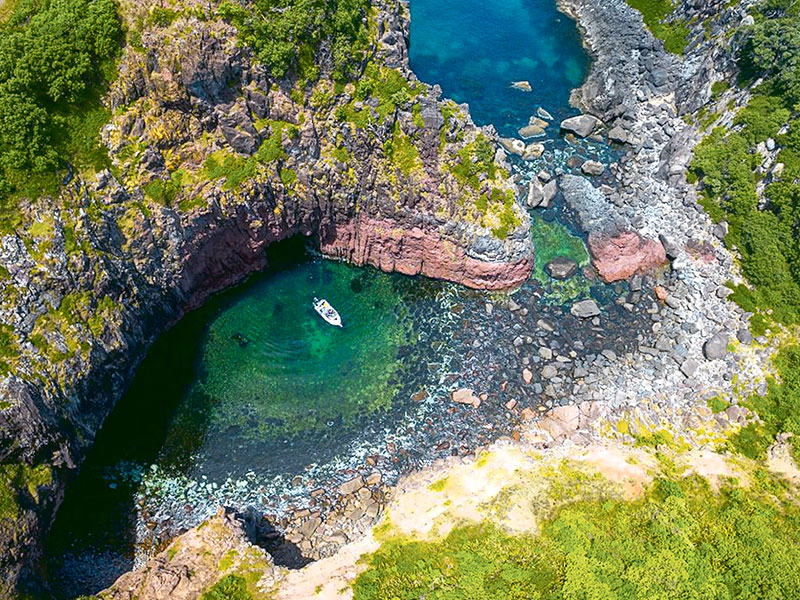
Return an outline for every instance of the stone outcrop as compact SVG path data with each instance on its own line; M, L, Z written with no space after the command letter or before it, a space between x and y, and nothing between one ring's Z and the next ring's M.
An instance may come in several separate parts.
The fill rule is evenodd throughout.
M667 259L663 246L659 241L645 238L634 231L624 231L612 236L592 233L588 238L588 246L593 265L603 280L607 282L611 282L628 279L637 274L645 273L666 264Z
M407 66L408 14L402 3L376 3L370 76L377 81L399 77L409 99L359 95L354 84L337 91L326 75L331 60L320 50L321 81L306 89L293 80L274 80L237 41L235 29L221 20L200 19L188 10L168 26L152 24L142 32L142 51L127 46L107 101L114 116L101 132L113 165L90 182L73 173L56 196L19 205L21 226L0 236L0 432L0 461L26 473L35 467L49 475L35 481L3 479L3 493L13 499L13 518L0 519L0 597L13 589L24 570L36 563L40 543L51 522L65 486L74 475L103 420L127 386L147 348L161 332L212 295L268 265L265 250L276 241L299 235L315 240L324 253L382 269L447 278L472 287L502 289L524 282L533 265L528 215L520 206L477 208L475 200L496 190L505 198L516 189L501 167L476 190L453 173L460 152L481 140L496 144L495 133L476 129L465 108L440 99L440 90L418 82ZM124 6L131 19L146 16L149 2Z
M122 575L111 588L101 593L102 600L133 600L146 598L150 600L195 600L226 576L240 577L254 582L254 587L263 590L271 590L279 575L279 570L274 567L271 557L261 548L253 544L255 533L252 523L248 524L240 518L223 511L213 517L182 535L166 549L149 560L143 568Z
M595 188L587 178L571 175L565 175L560 178L560 186L567 205L574 211L581 226L588 235L588 246L593 265L603 280L609 282L627 279L637 274L642 274L667 264L667 257L663 245L659 240L645 237L635 230L629 219L617 211L614 205L601 188Z

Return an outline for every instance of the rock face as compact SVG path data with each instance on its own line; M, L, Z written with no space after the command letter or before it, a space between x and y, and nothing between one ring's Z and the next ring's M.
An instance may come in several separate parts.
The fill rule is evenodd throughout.
M454 281L472 287L496 290L512 288L525 280L530 272L530 261L522 254L518 261L504 264L503 268L497 268L494 259L502 259L505 248L489 235L478 241L471 251L453 242L437 231L426 228L422 222L418 225L401 227L389 220L374 218L367 215L359 215L354 219L333 229L329 235L320 239L320 249L326 255L343 259L358 265L368 264L389 272L394 271L409 275L422 274L432 277ZM521 250L526 246L525 237L521 236L515 240Z
M604 281L611 282L629 278L636 274L644 273L667 263L666 253L661 242L655 239L646 238L634 230L630 221L615 210L613 204L601 189L596 188L585 178L572 175L565 175L560 178L560 185L567 205L576 213L579 223L588 236L588 245L593 264Z
M627 279L636 274L644 273L664 265L667 261L664 249L660 242L645 238L633 231L626 231L613 236L609 236L602 234L590 234L588 238L588 247L596 270L604 281L611 282Z
M76 176L53 197L19 205L21 227L0 237L0 330L3 346L0 358L0 460L25 472L47 473L34 484L23 480L6 492L14 499L15 518L0 520L0 598L9 594L25 568L32 566L67 482L73 477L103 420L126 388L147 348L164 329L216 292L267 266L266 248L274 242L298 235L312 238L326 254L383 269L446 278L471 287L497 289L513 287L526 279L533 266L528 214L516 203L502 217L513 224L498 235L496 206L479 213L475 201L496 191L513 194L516 186L503 175L483 180L478 191L453 174L461 151L483 141L491 145L497 141L492 129L477 130L463 106L444 111L439 90L418 82L408 67L408 13L402 4L376 0L377 29L371 54L376 78L400 76L414 93L389 110L375 97L357 98L352 85L337 93L326 74L331 62L323 43L318 59L322 79L302 93L290 81L276 80L238 44L235 29L220 20L201 20L189 11L167 26L151 25L142 32L143 51L126 48L107 100L113 116L101 133L114 167L90 182ZM410 158L403 163L391 149L401 147Z
M196 600L221 579L228 575L252 578L265 588L271 587L276 579L276 570L269 555L262 549L250 543L255 536L254 528L233 515L223 512L182 535L165 550L149 560L143 568L124 574L108 589L102 593L103 600L134 600L138 598L146 598L150 600Z

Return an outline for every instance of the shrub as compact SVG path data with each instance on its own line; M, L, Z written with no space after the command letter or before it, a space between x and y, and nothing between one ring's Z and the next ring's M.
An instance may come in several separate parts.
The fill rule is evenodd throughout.
M312 81L319 76L315 59L317 51L323 42L328 43L333 61L333 75L335 79L350 79L356 72L356 68L365 57L368 44L368 31L362 20L367 16L370 3L366 0L257 0L247 7L231 1L224 2L219 8L219 14L237 27L242 41L253 48L259 60L267 66L275 77L282 78L293 70L302 78Z
M509 535L491 523L458 527L442 540L424 541L393 537L367 559L369 568L354 581L355 600L394 600L509 599L516 600L682 598L701 598L727 600L794 597L800 587L800 572L796 567L800 555L800 511L777 490L777 497L759 490L724 489L718 494L711 491L703 480L691 479L681 480L659 479L640 501L604 499L573 502L562 507L552 519L542 524L540 535Z
M104 166L108 159L104 152L97 150L97 134L108 116L98 100L105 74L118 52L121 28L113 0L19 0L9 18L0 25L0 199L16 192L36 194L57 184L56 170L63 166L64 161L74 161L80 166Z

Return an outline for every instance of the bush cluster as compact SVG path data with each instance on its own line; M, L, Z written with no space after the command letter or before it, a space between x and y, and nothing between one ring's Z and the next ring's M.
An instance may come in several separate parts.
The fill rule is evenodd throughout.
M346 80L352 78L365 57L368 44L368 29L365 23L369 7L369 0L255 0L252 5L245 6L236 2L226 1L220 6L219 14L237 27L242 41L255 50L257 56L276 78L281 78L293 71L306 80L313 81L319 77L317 52L324 43L329 49L333 69L332 74L335 80Z
M19 0L9 18L0 25L0 200L17 191L38 193L45 183L52 183L56 171L69 161L94 165L104 157L97 150L97 133L106 113L98 103L98 91L103 81L104 69L118 53L121 27L113 0Z
M690 175L702 183L702 204L715 221L727 220L729 228L726 245L739 250L744 274L751 286L735 286L733 298L748 311L770 313L770 318L787 325L800 322L800 241L798 237L800 206L800 122L797 113L800 96L800 60L800 20L796 8L790 8L788 0L771 0L762 5L756 24L747 31L739 60L744 78L764 77L765 81L758 89L746 107L740 111L731 130L716 128L696 149ZM783 173L772 177L765 189L766 205L760 205L756 189L761 177L757 169L764 159L756 148L771 137L782 148L776 161L784 164ZM764 328L763 315L754 320L755 333L762 333Z

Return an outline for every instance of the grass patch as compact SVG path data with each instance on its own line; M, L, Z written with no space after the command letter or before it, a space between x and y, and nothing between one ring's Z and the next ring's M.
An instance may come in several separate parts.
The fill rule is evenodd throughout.
M572 502L558 509L552 518L542 525L540 535L510 535L491 523L458 527L442 540L420 541L401 537L387 540L378 551L367 558L368 569L353 582L355 600L392 600L515 599L595 599L688 598L731 599L792 597L800 587L800 572L795 568L800 555L800 513L779 485L764 485L752 491L726 487L719 494L712 492L704 481L695 478L683 480L659 479L640 501L605 499Z
M645 23L654 36L662 41L666 50L672 53L680 55L684 53L688 40L690 29L687 22L668 19L675 9L674 3L670 0L626 0L627 4L641 13Z
M225 577L219 581L202 596L202 600L253 600L252 594L248 591L247 582L243 577L232 574Z

